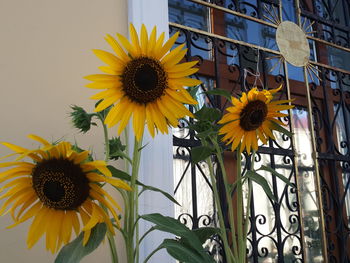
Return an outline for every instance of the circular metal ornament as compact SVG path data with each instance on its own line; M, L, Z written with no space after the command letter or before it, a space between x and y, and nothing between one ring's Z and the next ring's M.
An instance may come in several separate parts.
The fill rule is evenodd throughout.
M283 21L278 27L276 33L276 39L278 47L282 55L286 61L294 66L298 67L302 67L307 65L309 61L310 51L309 44L305 32L296 24L292 22L288 21Z

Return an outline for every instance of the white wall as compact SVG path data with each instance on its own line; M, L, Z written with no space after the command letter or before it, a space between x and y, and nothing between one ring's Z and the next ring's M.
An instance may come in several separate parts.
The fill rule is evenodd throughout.
M76 138L85 147L92 146L95 152L102 158L102 149L100 145L103 141L101 130L94 128L94 132L84 136L78 135L77 131L72 128L68 114L70 104L77 104L92 110L95 102L87 98L96 92L83 87L88 82L82 78L86 75L97 73L97 66L103 65L90 50L94 48L109 49L103 38L106 33L113 34L117 32L127 35L127 0L32 0L28 1L10 0L0 0L0 121L1 125L0 136L0 141L9 141L26 147L37 146L26 138L26 134L33 133L43 136L49 140L60 138L64 136L68 139ZM9 231L4 228L11 223L9 216L0 217L0 262L8 263L35 262L53 262L54 257L44 249L44 243L40 242L31 250L27 250L25 242L29 224L23 224ZM82 262L110 262L110 258L108 248L101 248ZM0 156L10 153L4 147L0 147Z

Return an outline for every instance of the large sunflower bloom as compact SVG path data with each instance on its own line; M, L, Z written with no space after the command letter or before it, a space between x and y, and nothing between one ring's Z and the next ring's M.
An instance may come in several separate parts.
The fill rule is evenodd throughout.
M100 50L94 50L95 55L108 65L99 68L106 74L89 75L85 78L94 82L87 84L88 88L105 89L90 98L102 100L94 110L98 112L113 105L104 122L110 127L119 123L118 133L120 134L126 126L133 114L133 128L136 136L139 140L143 133L145 123L147 123L148 129L153 138L156 129L163 133L168 133L168 125L177 126L179 118L193 115L182 103L193 104L197 103L183 87L199 85L201 81L187 77L198 71L198 68L192 68L198 61L179 63L184 57L187 49L183 49L184 43L170 51L179 34L175 34L164 44L164 32L157 38L156 27L154 27L149 37L144 24L141 29L140 39L134 27L130 23L130 34L131 42L121 35L117 34L120 44L110 35L106 35L106 40L111 46L116 54Z
M76 235L82 230L84 233L83 244L87 244L92 228L98 223L105 223L110 231L114 233L112 223L108 214L97 202L104 205L119 225L119 220L115 208L121 209L117 203L106 191L102 189L100 183L109 183L116 187L131 190L129 186L121 180L113 178L104 161L89 161L89 151L76 152L69 142L61 142L56 145L52 145L37 135L29 135L29 137L43 144L41 148L30 150L7 142L1 143L19 155L15 161L11 162L0 163L0 167L9 169L0 173L0 183L8 181L0 190L7 192L0 196L0 199L7 199L0 209L0 216L10 212L15 222L9 229L29 219L34 218L28 232L27 241L28 248L31 248L46 232L46 248L54 253L64 244L68 243L71 239L73 228ZM23 160L27 156L34 162L27 162Z
M285 125L277 118L287 116L289 115L279 111L281 111L293 108L293 105L284 104L290 102L290 100L277 100L273 101L273 95L281 89L281 87L273 90L264 90L260 91L256 88L252 88L248 93L243 92L241 98L239 99L231 97L231 99L233 106L226 109L228 111L218 123L221 124L226 124L219 130L219 134L224 134L222 140L227 142L227 144L232 143L231 148L233 152L240 144L240 151L241 153L245 148L248 154L253 150L258 151L258 140L260 139L264 145L267 143L268 138L275 140L272 130L276 129L277 125Z

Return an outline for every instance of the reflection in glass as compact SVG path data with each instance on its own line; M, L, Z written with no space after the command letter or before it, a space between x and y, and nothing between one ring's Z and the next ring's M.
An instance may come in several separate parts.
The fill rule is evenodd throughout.
M341 104L335 104L334 109L336 121L337 141L337 147L340 154L345 155L349 153L349 146L347 142L347 134L348 124L344 123L350 119L350 111L345 107L345 113ZM341 162L342 176L342 180L344 188L344 200L346 208L346 212L348 224L350 227L350 196L349 189L350 179L349 166L349 162ZM350 131L348 129L348 134Z
M298 163L298 177L301 207L302 209L304 237L304 246L306 258L305 257L305 262L323 262L322 249L322 239L320 219L320 210L318 205L315 181L314 165L312 157L312 151L311 138L308 121L308 112L304 109L300 108L293 110L293 119L295 130L294 129L295 137L295 144Z
M194 3L190 1L176 0L168 0L169 14L169 21L193 28L198 29L209 32L211 31L210 13L208 8L202 5ZM211 59L211 43L205 38L194 34L191 38L186 40L193 42L190 48L191 56L199 56L204 59ZM180 36L179 40L181 43L186 41L185 36Z

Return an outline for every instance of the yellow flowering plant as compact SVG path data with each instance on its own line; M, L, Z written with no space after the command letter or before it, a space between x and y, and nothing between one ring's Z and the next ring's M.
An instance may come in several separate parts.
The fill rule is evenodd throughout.
M206 161L209 168L211 183L213 190L215 206L218 210L218 217L220 229L219 234L222 241L226 262L231 263L247 263L247 234L249 222L249 214L252 195L252 182L259 184L271 200L276 201L267 180L258 172L262 171L270 173L279 178L287 184L292 186L288 179L271 168L263 165L258 169L254 170L255 153L258 149L258 141L262 145L267 143L269 139L276 140L273 130L292 136L290 132L283 127L284 123L279 118L288 116L286 111L292 108L291 100L276 100L274 96L281 90L282 86L276 89L260 89L253 87L247 92L242 92L239 98L234 97L224 90L214 90L205 92L209 95L221 95L233 104L226 108L226 113L222 114L219 110L205 106L195 112L195 122L188 127L195 131L197 137L201 142L201 146L194 147L191 152L193 162ZM235 183L229 183L223 157L223 151L236 152L237 167L236 172L236 179ZM223 189L218 189L216 171L214 170L213 159L218 162L224 185ZM228 206L227 217L222 209L219 190L224 194ZM242 175L242 152L250 162L250 166ZM243 206L243 187L246 183L248 195L245 210ZM233 206L234 194L237 202L235 210ZM226 229L225 222L229 223L229 229Z
M241 154L244 150L254 162L254 154L258 149L258 140L265 144L270 139L275 140L273 129L291 136L278 118L288 116L283 111L293 108L288 100L275 100L274 96L281 88L269 90L260 90L256 87L236 98L224 92L214 91L227 97L232 103L224 115L216 109L206 107L198 108L198 103L185 87L192 87L202 84L199 80L189 77L198 71L197 61L182 62L187 51L182 44L173 48L180 33L175 34L166 41L164 32L158 36L156 27L149 33L143 24L138 35L134 26L130 24L130 40L119 34L116 39L108 34L105 39L113 51L94 50L95 55L105 63L100 69L102 73L85 76L90 81L85 87L99 90L91 99L97 100L94 112L87 112L81 107L74 105L70 114L73 125L83 133L88 133L92 126L101 126L104 133L105 160L94 160L91 153L67 141L50 142L39 136L32 134L28 137L41 145L33 149L28 149L6 141L1 144L13 152L0 160L16 156L14 160L0 163L0 180L3 204L0 208L0 216L10 214L14 222L10 228L32 219L27 236L27 245L29 249L45 235L46 249L54 253L58 252L55 263L75 263L96 249L106 237L109 243L112 263L121 262L120 249L116 247L115 235L119 233L125 244L127 263L148 262L157 251L164 249L178 261L192 263L215 263L214 259L202 248L205 241L213 235L219 235L223 243L226 258L228 263L245 263L246 243L249 213L244 214L242 185L247 182L249 191L246 211L248 211L251 197L252 181L261 185L270 198L275 199L265 179L259 174L259 170L269 171L290 185L284 177L264 165L258 170L251 169L241 174ZM169 128L178 126L179 119L185 120L190 117L196 121L188 127L193 129L201 142L201 146L192 149L193 162L208 161L215 203L218 210L219 228L208 227L191 230L177 220L158 214L140 215L138 209L139 196L145 191L156 191L178 205L177 201L168 193L139 181L138 177L142 148L147 147L142 144L145 125L152 138L158 133L168 133ZM177 237L166 239L144 259L140 259L139 248L142 241L153 230L168 232ZM237 181L232 185L227 180L222 153L227 148L237 152ZM224 180L224 189L218 189L212 159L213 155L217 158ZM119 136L123 133L127 139L127 124L132 124L134 137L133 150L123 143ZM138 224L141 219L151 222L155 225L140 238ZM219 196L219 190L224 192L228 203L228 218L224 217ZM108 163L122 158L131 170L130 174ZM120 205L104 186L109 184L119 193L124 204ZM231 191L235 186L237 195L237 211L233 210ZM118 125L117 136L109 136L109 128ZM192 105L196 110L193 115L185 104ZM229 232L224 228L226 219L231 227Z
M134 26L130 23L130 41L120 34L116 35L117 39L107 34L105 39L113 51L93 50L96 56L106 64L98 68L103 72L84 77L91 82L85 86L100 91L90 98L97 101L94 112L88 112L76 105L72 106L70 115L74 126L83 133L88 133L92 126L99 126L103 127L105 155L104 160L94 160L90 152L82 149L78 145L65 141L50 142L39 136L32 134L28 137L41 145L31 150L5 141L1 144L14 152L4 158L16 156L14 160L0 163L0 168L4 169L0 174L0 180L3 204L0 208L0 215L11 214L14 223L10 228L31 219L26 245L30 248L46 235L46 249L54 253L58 252L55 263L75 263L94 250L107 238L113 263L120 262L121 251L115 245L115 235L119 233L125 243L127 263L139 262L139 245L149 232L139 237L138 221L143 219L157 224L152 229L169 232L181 238L181 242L169 239L164 241L160 247L144 259L146 263L157 250L164 248L176 258L179 254L178 247L185 247L182 243L191 244L188 249L202 262L213 262L202 247L202 240L192 231L176 220L159 214L140 215L138 211L138 198L146 190L159 192L171 201L178 204L172 195L152 186L145 185L138 180L141 153L143 148L142 142L145 125L153 138L158 132L167 134L170 127L176 127L180 118L194 117L184 104L198 104L184 87L200 85L201 81L188 77L198 71L197 61L181 63L187 51L182 44L173 48L179 33L174 35L165 42L165 32L158 36L156 27L149 33L143 24L138 35ZM129 145L124 145L119 137L123 131L128 138L126 126L132 122L134 138L133 149L129 157ZM109 162L122 158L131 169L130 174L109 164ZM124 204L125 210L105 188L108 184L118 191ZM109 128L118 125L117 137L109 135ZM206 235L213 233L214 229L208 229Z

